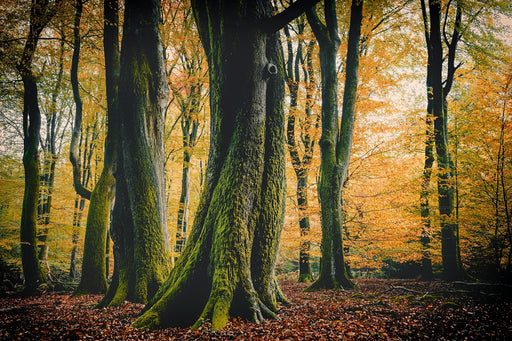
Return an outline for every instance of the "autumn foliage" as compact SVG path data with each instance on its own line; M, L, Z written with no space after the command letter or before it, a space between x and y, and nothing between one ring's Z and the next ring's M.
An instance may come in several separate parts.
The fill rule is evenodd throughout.
M54 16L42 31L32 61L33 79L37 81L41 124L39 143L40 190L37 194L37 253L47 284L37 289L44 296L26 299L15 296L23 287L20 234L24 187L23 86L17 67L28 37L31 1L3 0L0 17L0 293L6 293L0 300L0 339L191 339L441 339L501 339L512 337L510 291L512 279L512 25L512 1L441 1L441 18L446 18L442 42L451 40L448 28L455 26L456 4L462 7L462 39L457 46L453 84L446 100L446 134L452 165L440 167L433 161L429 182L424 182L425 146L435 134L433 121L426 112L430 90L426 87L428 56L420 1L364 1L359 50L359 76L350 162L342 187L343 251L348 272L358 286L352 291L303 292L307 284L297 284L301 260L310 264L303 267L303 281L316 280L320 269L322 231L321 204L319 196L322 83L318 44L305 14L280 31L287 82L284 105L286 141L286 204L283 230L280 237L275 272L291 305L279 305L278 320L268 320L256 325L232 318L223 331L211 331L207 323L195 331L177 328L142 331L129 327L144 306L125 302L119 307L94 310L101 296L70 297L68 293L78 286L81 274L88 201L77 196L73 188L73 168L67 156L70 150L72 126L76 113L71 82L74 1L48 2L60 4ZM210 119L208 65L189 1L163 0L160 28L170 95L165 110L164 138L165 201L170 260L174 267L187 240L207 177L210 134L216 123ZM76 140L81 185L88 191L94 190L104 165L104 147L107 134L107 110L103 40L103 2L99 0L84 1L80 32L81 48L76 88L83 102L82 125ZM488 283L479 287L438 281L443 271L441 226L447 222L456 227L461 263L468 281ZM351 1L336 1L340 43L336 56L337 106L342 108ZM449 179L444 182L453 192L453 212L449 218L439 213L437 179L446 178L449 170ZM433 281L419 282L422 258L427 254L432 260ZM111 281L114 269L113 244L108 236L106 243L106 278ZM293 1L276 1L276 11L287 7ZM421 213L427 203L429 210L429 227ZM321 3L316 7L320 18L325 13Z

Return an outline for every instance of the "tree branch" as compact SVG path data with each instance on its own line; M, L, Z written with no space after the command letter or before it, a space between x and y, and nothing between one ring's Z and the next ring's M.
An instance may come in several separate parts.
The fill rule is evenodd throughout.
M279 30L306 11L318 3L321 0L299 0L292 4L287 8L281 12L268 19L263 22L263 26L268 33L273 33Z

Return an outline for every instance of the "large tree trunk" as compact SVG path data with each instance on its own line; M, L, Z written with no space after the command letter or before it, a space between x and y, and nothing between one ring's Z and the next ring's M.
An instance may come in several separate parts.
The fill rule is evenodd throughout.
M24 139L24 149L23 162L25 174L25 185L20 228L20 239L23 273L25 280L24 293L33 294L37 293L40 285L46 282L41 270L37 254L37 214L40 180L39 157L38 147L39 143L41 121L36 80L32 70L32 62L41 32L53 17L60 2L50 6L48 1L33 1L31 8L29 34L20 60L17 65L17 69L22 79L24 87L23 127Z
M438 182L437 180L439 212L441 219L441 236L443 271L445 279L450 280L464 279L466 275L462 267L460 257L458 233L458 224L454 215L454 201L455 189L453 177L453 164L449 150L449 142L447 119L447 98L452 86L456 69L454 63L457 43L460 39L462 10L460 1L457 1L457 7L454 28L450 43L446 40L448 51L446 78L443 82L443 43L441 35L441 5L439 1L429 0L430 32L426 36L429 59L428 71L431 89L426 89L432 93L432 112L434 123L434 137L438 168ZM426 17L425 5L422 0L423 17Z
M315 290L337 288L350 288L354 286L347 272L343 251L343 227L341 199L343 185L348 169L351 149L358 77L359 51L359 44L361 32L363 1L353 0L351 7L351 14L346 62L346 74L342 113L341 128L338 120L337 91L337 68L336 61L337 51L340 43L336 21L336 5L334 0L325 0L326 25L321 24L315 11L307 11L308 18L320 46L320 57L322 81L322 135L320 141L321 157L319 193L321 205L322 223L321 257L319 278L307 290Z
M104 43L107 101L107 121L108 130L105 145L103 170L97 183L91 194L89 209L87 219L81 280L74 295L104 293L107 289L107 275L105 255L107 242L106 238L111 209L111 205L115 189L115 180L114 176L117 144L118 108L119 55L119 7L118 0L104 0Z
M272 17L272 5L268 0L231 2L217 1L206 2L197 0L192 2L197 24L208 59L210 79L211 142L206 182L186 247L167 280L134 326L143 328L193 324L197 327L209 319L214 329L220 329L227 323L229 315L238 316L257 322L268 316L275 316L279 294L273 272L279 237L284 217L285 191L284 118L283 105L284 83L280 45L274 32L298 14L305 1L295 2L295 14L289 9L283 12L284 16Z
M164 54L158 25L160 20L160 2L156 0L145 2L129 0L125 5L119 88L119 136L117 154L116 187L116 201L114 206L111 230L114 247L115 264L113 281L101 305L118 305L127 300L135 302L146 303L156 292L168 274L169 259L165 204L163 127L165 107L168 99L168 89L163 58Z

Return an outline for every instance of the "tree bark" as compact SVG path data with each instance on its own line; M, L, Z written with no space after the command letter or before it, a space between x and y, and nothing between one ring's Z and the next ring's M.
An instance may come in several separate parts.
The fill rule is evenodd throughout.
M69 156L73 167L73 185L77 194L86 199L90 200L91 191L83 186L81 180L81 167L78 148L78 144L81 128L83 105L79 89L78 72L78 67L79 63L81 42L80 33L80 24L83 8L83 0L76 0L73 33L74 37L72 63L71 66L71 74L70 76L73 93L73 97L75 104L75 119L72 131Z
M274 317L277 310L277 299L281 297L275 282L273 271L280 232L283 223L285 198L284 119L283 105L284 83L280 45L274 32L267 32L268 27L281 27L272 20L272 7L268 0L229 2L195 0L192 4L201 39L208 58L210 83L211 143L206 181L190 235L184 250L167 280L133 326L140 328L163 327L173 325L192 325L195 329L207 320L211 321L213 329L221 329L228 322L228 316L239 316L258 323L265 317ZM304 6L306 1L295 2Z
M40 267L36 249L37 243L37 213L40 182L39 155L38 149L41 123L41 115L39 107L37 84L32 69L32 62L41 32L54 16L60 3L58 0L53 6L47 1L32 1L30 17L29 32L21 58L16 67L22 79L24 90L23 125L24 149L23 161L25 176L25 183L20 230L20 239L23 273L25 280L24 293L30 295L38 293L40 285L46 282Z
M78 272L76 267L76 263L78 256L78 246L80 234L81 224L83 211L85 206L85 199L76 194L75 203L73 215L72 243L73 247L72 248L70 260L69 277L71 280L75 280Z
M307 12L308 20L319 43L322 81L322 135L320 141L321 157L319 193L321 205L322 223L321 257L319 278L307 289L311 291L324 289L341 288L349 289L355 287L347 272L343 251L343 228L341 199L342 191L348 168L351 150L358 78L359 50L359 44L361 32L363 1L352 0L346 64L345 88L343 98L341 127L338 120L337 91L337 68L336 61L337 51L340 44L337 25L335 1L325 0L325 17L326 25L322 24L313 10Z
M420 198L420 214L423 225L420 240L422 248L422 265L420 279L429 281L433 279L432 262L430 248L431 234L432 228L431 223L429 198L430 194L430 187L433 163L434 163L434 138L433 115L433 94L430 90L432 89L431 68L428 66L426 84L427 90L427 109L425 121L426 129L426 135L424 154L424 165L422 179ZM426 9L423 1L422 4L422 9L424 25L424 34L429 46L430 42ZM427 64L431 65L431 54L429 53Z
M115 179L114 175L118 134L118 88L120 63L119 50L119 5L118 0L104 0L104 42L107 103L107 134L105 144L103 169L99 179L91 195L87 219L81 280L73 295L94 294L102 294L107 290L106 249L107 242L106 238L113 198L115 194Z
M460 39L462 15L461 1L457 1L456 17L451 41L445 39L448 49L446 78L443 82L443 65L444 61L443 44L441 33L441 5L439 1L429 0L430 33L426 37L429 57L428 74L430 75L431 89L427 89L432 95L432 112L434 123L434 137L438 168L438 179L437 183L439 212L441 219L441 234L443 273L446 280L458 280L467 277L461 263L458 236L458 224L454 216L454 202L453 163L451 159L449 148L449 140L447 124L447 98L452 86L456 69L454 62L457 44ZM424 21L427 12L423 9ZM422 9L426 8L423 0L422 0Z
M163 127L164 123L164 114L168 96L163 47L159 32L160 12L160 1L141 2L134 0L128 0L125 4L125 12L120 67L119 94L119 136L117 154L116 187L116 201L114 206L111 233L114 244L114 279L100 307L118 305L127 300L134 302L145 303L152 297L168 275L169 259L165 204Z

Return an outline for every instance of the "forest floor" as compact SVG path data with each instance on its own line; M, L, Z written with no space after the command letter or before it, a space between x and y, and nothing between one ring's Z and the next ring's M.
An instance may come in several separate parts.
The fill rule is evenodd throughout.
M313 340L512 340L512 301L510 292L504 292L502 287L443 283L439 281L424 282L397 280L360 279L355 281L358 287L353 291L324 291L312 293L302 292L307 285L290 282L281 283L281 287L292 304L280 306L279 320L267 320L259 325L232 319L222 331L212 331L207 324L195 331L185 328L172 328L142 331L130 327L143 305L126 303L118 308L94 309L94 305L102 296L86 296L72 299L68 293L48 292L39 297L27 298L5 296L0 298L0 340Z

